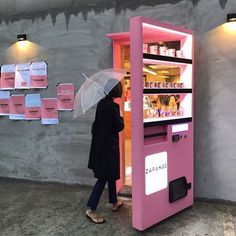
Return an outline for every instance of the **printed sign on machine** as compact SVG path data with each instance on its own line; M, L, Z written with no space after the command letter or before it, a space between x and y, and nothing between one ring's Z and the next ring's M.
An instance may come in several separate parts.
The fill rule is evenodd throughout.
M159 191L163 189L167 188L168 184L167 177L167 152L159 152L161 153L156 153L145 157L145 194L148 195Z

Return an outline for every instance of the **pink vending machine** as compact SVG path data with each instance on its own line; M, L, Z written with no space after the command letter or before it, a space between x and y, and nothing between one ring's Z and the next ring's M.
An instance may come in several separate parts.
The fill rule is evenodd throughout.
M130 19L130 32L114 33L106 35L113 40L113 60L115 68L124 68L129 72L124 79L124 95L120 102L122 108L124 112L125 124L125 130L121 136L121 178L118 184L119 191L123 186L132 188L132 219L133 227L139 230L143 230L192 205L193 201L193 32L183 28L138 16Z

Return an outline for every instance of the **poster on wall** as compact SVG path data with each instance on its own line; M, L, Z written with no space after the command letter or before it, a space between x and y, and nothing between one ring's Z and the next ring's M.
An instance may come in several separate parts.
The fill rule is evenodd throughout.
M15 88L18 89L29 89L30 87L30 63L25 63L21 64L16 64L15 71Z
M9 114L10 98L10 92L8 91L0 91L0 116L10 115Z
M11 90L15 89L15 66L14 64L11 64L7 65L2 65L1 68L1 72L0 85L1 90Z
M41 103L41 123L45 125L56 124L60 123L59 122L57 106L57 98L42 98Z
M57 86L57 96L58 102L57 106L58 110L73 110L74 104L74 84L70 83L59 83Z
M40 94L27 94L25 97L25 120L37 120L41 119L41 98Z
M47 69L47 63L45 62L32 62L30 66L30 88L47 88L48 84Z
M25 95L23 94L18 94L20 95L15 94L10 96L10 106L9 119L14 120L24 120L25 116Z

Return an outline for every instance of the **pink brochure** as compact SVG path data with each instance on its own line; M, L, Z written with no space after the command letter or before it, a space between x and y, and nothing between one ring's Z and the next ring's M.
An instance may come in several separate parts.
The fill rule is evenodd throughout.
M41 123L44 124L58 124L59 122L58 116L57 103L57 99L55 98L42 98L41 103Z
M28 120L39 120L41 117L41 98L40 94L27 94L25 97L25 119Z
M57 85L57 94L58 102L57 106L58 110L73 110L74 106L74 84L70 83L61 83Z
M15 88L18 89L29 89L30 87L30 63L24 63L20 64L17 64L15 68Z
M10 110L9 119L16 120L23 120L25 117L25 95L23 94L18 94L20 95L13 94L15 95L11 95L10 100Z
M10 92L8 91L0 91L0 116L9 115L9 111L10 99Z
M1 90L11 90L15 89L15 66L14 64L11 64L7 65L2 65L1 68L1 78L0 80Z
M30 88L47 88L48 84L47 67L47 63L45 62L32 62L30 66Z

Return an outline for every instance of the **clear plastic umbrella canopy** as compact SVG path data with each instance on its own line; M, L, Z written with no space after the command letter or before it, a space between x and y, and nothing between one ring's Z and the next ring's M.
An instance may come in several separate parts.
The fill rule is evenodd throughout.
M74 109L74 113L73 118L75 118L81 115L82 115L88 110L96 104L111 91L122 78L126 75L126 71L122 69L106 69L98 72L90 77L86 78L85 82L82 85L76 94L75 98Z

